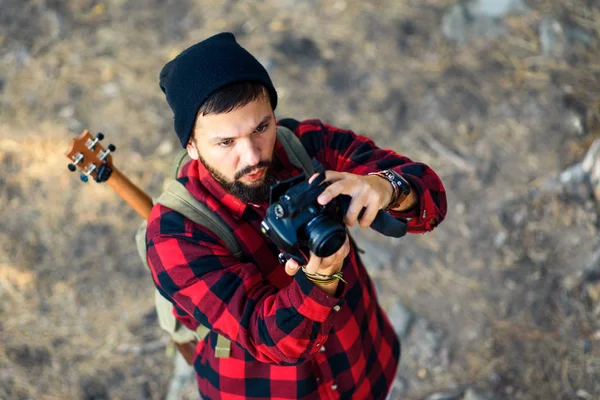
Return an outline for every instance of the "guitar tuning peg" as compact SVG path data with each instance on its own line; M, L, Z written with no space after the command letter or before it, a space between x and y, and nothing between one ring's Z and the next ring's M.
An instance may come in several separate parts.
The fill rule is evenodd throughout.
M74 172L76 169L75 165L71 163L69 164L68 165L68 169L72 172Z
M112 144L109 144L108 146L108 150L112 152L116 151L116 146Z
M100 133L97 133L96 138L99 140L103 140L104 138L104 134L102 132L98 132Z
M89 175L83 174L80 175L80 180L83 182L88 182L89 179L88 176Z

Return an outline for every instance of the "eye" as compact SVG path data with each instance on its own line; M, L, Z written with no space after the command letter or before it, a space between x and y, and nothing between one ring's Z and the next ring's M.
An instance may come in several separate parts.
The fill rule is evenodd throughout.
M218 143L218 146L223 147L229 147L232 143L233 145L233 140L231 139L226 139Z
M259 126L256 130L256 132L261 133L265 132L267 130L268 126L268 124L266 124Z

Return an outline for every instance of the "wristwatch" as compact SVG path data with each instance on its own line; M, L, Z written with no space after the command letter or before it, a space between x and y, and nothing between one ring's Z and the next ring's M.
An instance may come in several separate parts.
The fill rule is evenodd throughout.
M393 189L393 193L392 198L390 202L386 208L388 210L397 208L406 198L411 192L411 187L408 181L398 173L393 170L389 169L370 173L367 175L374 175L379 176L387 180L392 185Z

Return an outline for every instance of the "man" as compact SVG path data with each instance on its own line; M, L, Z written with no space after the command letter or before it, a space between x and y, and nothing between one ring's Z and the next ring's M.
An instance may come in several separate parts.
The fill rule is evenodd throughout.
M178 319L193 330L201 323L211 329L211 334L197 345L194 363L200 394L205 399L384 399L391 389L400 356L400 343L388 319L378 304L374 288L352 242L348 240L335 254L323 259L312 253L305 267L290 259L283 268L278 262L279 249L259 229L268 205L270 185L303 172L292 165L276 136L276 124L285 124L299 138L310 156L316 158L326 169L326 181L331 183L317 201L324 205L340 194L350 195L352 199L345 217L346 225L368 227L382 208L395 217L410 218L408 232L427 232L444 220L446 209L445 191L439 178L430 168L391 151L377 148L369 138L316 121L275 120L277 94L265 69L255 58L238 44L231 33L221 33L190 47L165 66L160 74L160 85L174 113L174 126L179 139L192 159L183 169L179 180L195 198L217 213L232 230L245 254L241 259L232 255L214 233L162 205L156 205L150 214L147 232L148 260L157 289L173 303ZM231 356L222 359L215 356L217 334L231 340Z

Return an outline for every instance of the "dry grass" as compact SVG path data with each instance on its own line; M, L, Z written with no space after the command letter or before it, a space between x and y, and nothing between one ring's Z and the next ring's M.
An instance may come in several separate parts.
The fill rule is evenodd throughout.
M186 45L220 28L245 31L244 42L272 66L282 99L280 113L301 118L316 117L372 135L377 141L431 165L448 184L450 207L448 219L433 235L406 239L400 246L384 241L383 246L400 253L394 263L373 271L373 278L383 283L382 303L388 306L399 299L448 333L454 350L451 366L438 373L430 373L412 393L415 399L434 389L443 389L452 382L493 386L488 377L495 373L503 376L499 391L513 385L515 399L551 398L583 388L597 388L598 349L583 355L581 341L600 329L584 292L564 293L547 285L546 279L560 279L582 265L595 242L594 213L556 197L523 200L536 178L544 179L580 158L600 131L600 9L587 1L528 1L534 12L507 18L508 34L495 41L477 41L462 47L445 41L437 28L442 8L454 2L448 0L350 1L301 3L292 13L285 2L241 3L231 6L198 2L188 9L184 33L165 39L171 3L156 11L142 2L132 2L133 11L124 11L125 1L90 2L85 0L65 2L65 39L49 35L35 39L27 66L2 68L7 83L2 95L10 99L0 110L0 239L0 397L48 399L110 396L123 399L162 398L172 366L164 354L164 339L152 317L152 285L135 252L133 236L140 219L106 185L84 184L67 171L64 153L74 132L68 132L68 125L104 132L118 148L114 158L118 168L152 196L158 194L176 145L171 130L171 116L156 82L158 68ZM505 116L498 111L504 105L545 107L564 94L584 105L589 136L557 138L539 130L552 127L549 122L520 114ZM593 38L589 48L573 47L577 62L541 57L537 25L545 14L573 22ZM274 45L289 34L314 39L324 61L308 67L273 52ZM561 241L548 243L559 249L543 266L535 263L538 235L553 236L559 229L567 237L582 236L578 252ZM409 103L409 127L396 130L396 108L376 109L388 97L391 88L399 89ZM423 100L428 98L450 108L459 94L471 102L457 105L457 121L443 120L438 109ZM414 20L418 31L401 50L397 43L397 24L404 19ZM535 319L538 303L526 303L529 291L548 302L550 329ZM331 68L345 72L350 83L341 93L330 89ZM522 205L527 211L528 222L508 226L501 212L515 216ZM522 298L522 312L505 313L503 307ZM114 97L106 96L106 85L117 83L119 93ZM537 268L549 271L536 281L527 273ZM553 303L566 295L569 315ZM522 272L507 288L504 275ZM502 234L507 244L497 250L493 243ZM487 113L474 112L477 101L487 106ZM412 107L416 104L432 112L433 118ZM409 371L416 376L423 366L417 365ZM480 335L467 341L472 329Z

